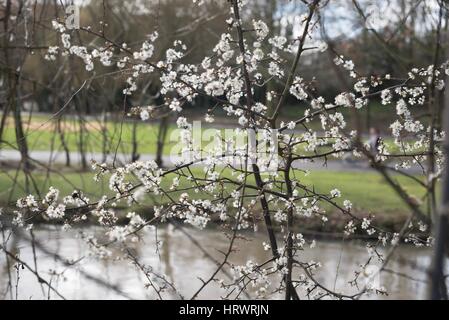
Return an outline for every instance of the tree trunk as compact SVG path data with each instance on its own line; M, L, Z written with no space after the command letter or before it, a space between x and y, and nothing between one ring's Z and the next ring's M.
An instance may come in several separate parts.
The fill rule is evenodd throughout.
M6 122L6 118L9 110L12 112L14 120L16 140L17 146L21 155L21 162L23 166L23 170L27 173L31 170L31 166L28 153L28 149L26 137L24 133L21 118L21 111L17 99L17 87L19 83L20 75L17 70L17 66L11 61L9 52L7 48L9 45L10 33L9 22L11 14L11 8L12 4L10 0L6 2L4 19L3 23L4 27L4 34L3 38L5 70L7 75L7 87L8 93L7 103L5 108L0 130L2 136Z
M433 300L448 300L448 295L446 283L446 278L444 273L446 264L445 261L447 258L449 250L449 167L448 163L449 155L449 137L446 136L443 148L446 160L446 166L442 181L442 189L441 206L438 212L436 222L434 226L436 239L434 247L434 252L430 275L430 283L429 298ZM446 85L445 96L445 104L443 120L443 127L445 132L449 133L449 85Z
M163 150L168 130L168 116L163 116L160 123L159 128L157 140L157 145L156 156L155 160L157 165L160 167L164 166L163 165Z
M137 133L137 121L135 120L133 121L132 134L132 152L131 161L133 162L137 161L140 157L140 156L138 153Z

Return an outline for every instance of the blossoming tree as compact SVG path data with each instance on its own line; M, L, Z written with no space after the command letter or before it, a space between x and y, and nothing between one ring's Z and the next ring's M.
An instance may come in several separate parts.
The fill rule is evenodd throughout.
M153 55L161 37L155 31L140 43L129 44L117 41L89 27L69 30L63 21L54 20L51 25L61 41L47 49L45 60L50 64L58 59L78 59L93 78L98 65L110 70L105 76L119 74L127 79L122 93L125 102L138 94L146 77L158 75L163 104L146 106L134 105L127 115L146 121L164 110L176 115L181 138L180 150L169 167L160 167L153 161L137 161L124 164L92 162L95 181L108 180L109 193L98 199L89 199L81 189L65 196L52 186L44 196L26 195L17 201L17 208L11 213L15 232L31 228L34 220L39 218L62 223L65 230L92 219L103 228L106 238L83 237L94 255L107 260L113 247L122 248L121 254L147 275L151 274L127 248L149 227L163 223L184 223L203 230L216 219L225 227L229 242L214 272L200 283L191 298L199 298L206 287L218 282L224 298L268 298L281 296L286 299L317 298L357 299L368 293L387 294L388 288L359 282L367 265L376 260L380 262L379 272L385 270L399 243L406 242L418 246L432 246L431 234L438 211L438 182L444 170L445 160L442 143L446 135L441 126L442 97L449 72L449 62L444 61L442 21L446 8L441 3L434 62L431 66L414 67L404 74L364 75L351 60L343 56L320 34L321 13L328 1L312 0L302 1L306 13L296 20L294 37L272 34L264 21L251 18L250 1L232 0L227 3L227 31L221 35L213 50L198 63L185 63L184 58L189 52L189 46L178 40L160 56ZM407 206L410 216L399 231L377 225L375 217L359 216L338 185L328 191L318 190L304 178L310 173L302 167L309 162L327 163L328 159L340 159L347 154L366 161L389 185L393 193ZM347 238L356 233L372 238L366 245L370 253L365 265L354 267L353 291L344 292L326 287L315 277L321 262L304 260L301 253L306 246L313 248L316 240L297 232L298 224L318 223L327 224L329 211L337 212L345 222L342 232ZM224 111L235 123L234 135L244 140L239 145L217 133L212 147L206 149L196 140L191 122L182 114L183 107L201 97L207 97L212 104L203 120L213 124L217 111ZM318 95L319 83L301 76L301 62L308 51L327 51L332 56L336 73L351 79L347 88L331 99ZM394 119L390 125L391 141L381 139L374 149L364 141L361 113L374 99L380 99L386 113ZM261 246L272 254L268 261L249 261L244 265L233 265L232 259L238 237L262 224L267 239ZM288 121L280 121L280 115L289 96L306 106L305 112ZM146 219L132 210L151 195L163 199L160 205L154 205L154 218ZM396 176L403 176L422 188L425 196L418 200L397 181ZM176 283L159 274L165 286L150 285L161 300L167 292L177 292ZM255 92L269 83L276 83L269 88L282 88L267 92L262 100ZM124 225L118 222L118 207L129 206ZM79 40L78 33L93 39L87 45ZM57 292L54 287L36 272L38 280ZM408 173L410 167L420 168L420 174ZM2 244L1 248L13 259L18 259ZM428 113L427 117L418 116L422 110ZM26 263L25 268L36 271Z

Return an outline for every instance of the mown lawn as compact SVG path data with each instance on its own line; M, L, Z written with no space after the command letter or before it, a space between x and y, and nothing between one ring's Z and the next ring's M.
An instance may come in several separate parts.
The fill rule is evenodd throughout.
M121 153L130 154L132 150L133 132L133 124L130 122L107 122L104 130L98 121L91 120L84 123L84 129L82 139L84 152L111 153ZM47 151L47 150L60 151L64 151L61 137L56 131L54 122L50 121L40 114L31 120L32 126L25 125L27 142L30 150ZM137 153L142 154L155 154L157 149L157 139L159 128L159 123L153 123L137 122L136 129ZM74 152L80 152L80 132L78 120L64 120L62 124L65 142L69 151ZM170 123L168 129L164 145L163 153L168 156L172 151L175 145L181 146L180 134L178 129L174 123ZM230 138L237 139L232 135L226 135L223 128L220 128L217 124L217 129L210 129L202 127L202 147L206 150L216 145L213 142L214 130L221 132L222 138ZM9 149L17 149L16 145L15 130L10 119L5 129L3 138L6 143L2 144L2 148ZM387 136L383 138L386 144L390 146L392 153L396 153L400 150L393 144L392 138ZM306 144L297 145L296 152L306 155L313 153L305 150ZM332 150L331 145L318 147L317 153L326 153ZM24 123L28 122L25 118Z
M337 187L342 193L341 203L345 198L352 202L356 211L366 214L370 213L377 214L398 216L408 212L407 208L392 190L376 172L340 172L316 171L307 176L297 170L295 178L310 188L315 188L316 192L327 193ZM108 188L108 178L100 182L94 182L92 173L85 173L64 172L60 173L53 173L48 176L43 173L33 173L34 182L38 189L44 194L50 185L60 189L63 194L69 194L75 189L84 190L91 200L97 199L104 194L111 194ZM23 174L19 173L14 187L12 182L16 173L15 171L8 171L0 173L0 202L4 205L15 202L18 197L22 197L25 193L25 179ZM424 194L423 188L408 178L397 176L394 176L412 196L421 199ZM145 205L150 206L156 203L166 202L167 198L163 196L158 196L144 201ZM193 168L192 172L196 177L204 176L201 168ZM191 186L192 182L181 178L181 187ZM168 186L174 176L169 176L163 180L163 186ZM192 193L192 197L202 197L200 195ZM230 176L228 172L224 172L224 176ZM248 183L255 184L251 178ZM172 197L178 197L174 193Z
M104 132L99 122L95 121L85 122L85 128L82 135L84 150L88 152L103 152L105 137L106 135L106 152L114 152L118 147L118 152L126 153L130 153L132 149L133 124L129 122L107 122ZM27 142L30 150L37 150L42 151L49 150L62 151L63 147L61 137L57 132L53 121L47 122L40 116L34 120L33 126L25 126ZM136 137L138 144L138 152L153 154L156 152L156 144L159 126L158 124L140 122L137 124ZM80 150L80 136L79 121L75 120L66 120L62 122L65 143L71 152L76 152ZM8 143L3 145L2 148L16 148L15 129L10 121L5 130L3 139ZM176 143L169 140L173 132L176 128L175 124L170 124L165 145L165 153L169 154L169 147ZM28 121L24 119L24 124Z

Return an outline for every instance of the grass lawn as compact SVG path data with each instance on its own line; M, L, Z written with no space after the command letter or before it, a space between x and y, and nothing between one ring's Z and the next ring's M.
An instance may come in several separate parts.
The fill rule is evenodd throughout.
M390 187L383 181L382 177L373 172L345 172L315 171L307 176L297 170L296 178L303 184L321 193L327 193L337 187L342 193L341 203L345 198L352 202L356 211L365 214L371 214L395 217L402 216L408 212L407 208ZM108 189L108 181L94 182L92 173L78 173L64 169L48 175L41 172L33 173L33 182L29 181L31 186L35 185L40 192L45 194L49 186L54 186L60 189L64 195L69 194L76 189L84 190L91 200L95 200L104 194L112 195ZM28 143L31 150L62 150L60 138L51 122L46 124L48 117L40 115L32 117L35 124L26 127ZM25 194L25 177L20 172L17 177L17 183L13 185L15 179L16 171L0 171L0 204L7 205L13 203ZM133 124L128 122L123 123L107 122L108 146L110 152L114 152L118 144L118 152L130 153L131 147ZM138 153L155 153L158 128L158 124L138 122L137 127L137 140L139 144ZM102 152L103 134L97 121L90 121L85 123L86 131L84 137L87 151L96 152ZM67 119L64 121L65 135L69 150L74 152L78 151L79 129L79 121ZM409 193L419 199L423 197L425 192L423 188L410 179L398 175L394 176ZM169 153L171 148L176 142L176 127L175 123L170 123L164 150L165 155ZM4 139L15 146L15 136L13 125L7 125ZM143 205L148 206L169 201L164 195L146 199ZM203 171L199 168L192 169L195 176L200 176ZM191 187L191 182L181 179L181 186ZM162 183L167 186L173 177L167 177ZM329 147L323 146L317 152L326 152ZM391 144L391 139L386 137L386 142ZM228 170L223 175L231 175ZM193 193L192 197L199 196ZM250 178L250 183L255 184ZM23 122L27 122L26 116ZM4 143L2 147L7 147Z
M329 172L317 171L302 179L303 183L314 185L318 192L326 192L338 187L342 194L342 200L347 199L351 201L357 211L367 213L395 215L409 212L407 207L380 175L374 172ZM420 199L425 195L425 190L415 182L407 178L400 176L394 177L410 195Z
M37 150L41 151L50 150L62 151L63 149L60 135L56 133L54 122L48 122L41 116L32 119L33 125L25 126L27 140L30 150ZM124 122L123 124L111 121L106 123L106 150L114 153L118 145L118 152L126 153L130 153L132 149L132 144L133 124L129 122ZM154 154L156 151L156 144L159 125L155 124L139 122L137 125L136 135L138 143L138 152ZM97 152L101 153L103 149L104 134L100 123L96 121L85 122L85 128L83 136L83 143L87 152ZM80 132L78 120L64 120L62 123L65 142L70 152L75 152L79 151ZM1 146L4 148L15 148L16 144L15 131L14 127L10 121L5 130L3 139L8 143ZM167 135L165 152L169 153L169 147L175 143L170 141L170 137L176 128L175 124L171 124ZM26 118L23 123L27 123Z
M341 203L345 198L352 202L356 211L365 214L367 213L398 216L408 212L407 208L391 189L378 174L371 172L356 173L352 172L330 172L316 171L307 176L297 170L295 178L310 188L314 187L316 191L328 194L331 189L338 188L342 193ZM44 195L50 185L59 188L64 195L69 194L75 189L83 189L92 201L104 194L112 194L108 190L108 178L101 182L94 182L92 173L81 173L67 172L60 174L54 173L47 177L44 173L37 173L33 175L36 185ZM25 182L23 174L18 174L18 182L14 188L11 185L16 171L0 172L0 203L4 204L13 202L25 194L24 188ZM411 180L400 176L394 176L409 193L420 199L424 194L424 189ZM160 196L145 201L145 205L151 206L156 203L166 202L167 198ZM192 173L199 178L203 174L201 168L193 168ZM172 177L168 177L162 181L165 186L171 183ZM191 186L191 182L181 179L181 186ZM255 184L250 178L249 183ZM228 176L228 171L222 174Z
M102 130L101 124L98 121L92 120L84 123L85 128L82 137L85 151L103 153L104 136L106 131L106 153L115 153L116 149L119 153L131 154L132 149L133 124L129 122L120 123L111 121L106 123L106 130ZM30 150L35 150L44 151L48 150L63 151L63 148L60 135L56 131L54 121L47 122L48 119L41 115L35 115L25 128L28 145ZM157 138L159 127L159 123L150 123L138 122L136 126L136 134L138 146L137 152L141 154L155 154L157 147ZM70 152L78 152L80 139L79 120L67 119L62 122L64 135L64 139ZM177 143L179 146L179 131L174 123L170 123L164 145L163 153L168 156L173 148ZM15 129L10 118L4 132L3 138L6 143L2 144L2 148L8 149L12 148L16 149ZM203 148L207 149L214 146L213 139L214 132L205 132L206 128L202 127ZM385 143L392 147L391 152L395 153L399 151L390 137L384 137ZM312 152L304 150L305 144L297 146L296 151L304 155L312 154ZM318 147L317 153L325 153L331 150L330 145ZM223 129L217 129L222 131L222 137L235 137L225 135ZM28 119L24 119L24 123L28 123Z

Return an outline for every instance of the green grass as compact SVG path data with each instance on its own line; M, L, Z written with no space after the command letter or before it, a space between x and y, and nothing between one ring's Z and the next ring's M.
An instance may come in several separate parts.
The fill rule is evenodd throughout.
M316 191L325 193L335 188L340 190L342 194L342 200L347 199L352 202L356 210L364 213L383 214L401 214L409 212L407 207L380 175L373 172L329 172L317 171L302 179L301 181L306 184L315 186ZM408 178L400 176L394 176L394 179L407 191L409 195L421 199L425 194L425 190L419 185Z
M133 132L133 122L122 122L124 123L110 121L106 123L105 130L101 130L100 122L92 120L84 123L86 129L82 136L85 151L102 153L104 148L105 134L106 131L106 153L113 153L117 152L130 154L132 150ZM36 124L32 127L25 126L27 143L30 150L47 151L47 150L64 151L61 137L56 131L54 125L50 122L46 123L47 119L40 115L32 118ZM159 123L147 123L140 121L136 125L136 139L138 147L137 152L140 154L155 154L157 150L157 140L159 128ZM69 151L74 152L80 151L80 133L78 120L64 120L62 123L63 128L64 140ZM168 129L164 145L163 153L168 156L175 145L181 146L180 132L175 123L169 123ZM3 139L6 143L2 144L2 148L11 149L17 149L15 130L11 119L5 129ZM202 145L207 150L207 146L213 147L213 132L206 133L206 130L216 130L221 132L223 137L227 137L224 133L224 129L212 129L202 127ZM29 122L25 118L24 123ZM42 122L47 124L42 126Z
M25 127L27 142L30 150L37 150L42 151L49 150L62 151L63 147L61 138L51 124L36 128L35 127L29 128ZM133 124L129 122L120 123L114 122L107 122L106 127L106 151L113 153L118 147L118 152L126 153L130 153L132 149L132 144ZM138 152L154 154L157 148L156 144L159 124L139 123L137 127L136 135L138 143ZM103 152L103 147L104 135L98 122L91 121L85 125L87 129L83 135L83 142L85 150L89 152ZM64 139L70 152L75 152L79 151L80 134L78 121L65 120L63 124L75 129L64 129ZM16 148L15 128L12 125L8 125L5 130L3 139L7 142L2 148ZM176 142L171 142L170 138L176 127L170 124L165 145L165 153L169 154L169 149ZM40 124L45 120L37 122ZM25 118L23 122L27 122ZM33 118L34 121L38 120Z
M407 208L381 176L373 172L330 172L318 171L306 176L302 173L295 171L296 179L310 188L314 187L317 192L328 194L330 190L337 188L343 193L339 203L346 199L352 202L357 212L397 216L408 212ZM50 185L60 189L62 194L69 194L75 189L83 189L92 201L104 194L111 194L107 187L108 183L108 178L101 182L94 182L92 173L82 173L67 172L60 174L53 174L48 177L43 173L34 173L33 177L39 190L44 194ZM16 199L25 195L25 179L23 174L19 173L17 183L13 188L12 180L15 175L14 171L0 172L0 203L14 202ZM424 189L406 177L393 176L409 193L419 199L424 196ZM152 199L145 200L145 205L167 202L167 198L163 196L158 196ZM196 177L204 176L201 168L193 168L192 172ZM166 188L171 182L173 176L168 176L162 183ZM192 182L181 179L181 186L191 186ZM222 175L230 177L229 171L225 171ZM254 184L253 180L249 178L249 183ZM194 198L202 195L193 194ZM177 194L172 195L176 198Z
M49 119L41 115L33 116L34 127L29 128L25 125L27 142L30 150L47 151L45 150L63 151L63 148L60 135L56 132L51 122L45 122ZM133 123L129 122L122 123L110 121L106 123L106 153L115 153L116 150L120 153L130 154L132 150ZM138 146L137 153L144 154L155 154L157 149L157 138L159 127L159 123L149 123L139 122L136 126L136 133ZM103 153L104 135L99 122L93 120L84 123L87 130L83 135L84 152L94 152ZM64 139L69 151L74 152L78 152L80 139L79 124L79 120L64 120L62 125L67 127L64 131ZM168 156L175 145L180 142L179 135L179 131L174 123L170 123L164 145L163 153ZM17 149L15 133L11 120L5 129L3 138L6 143L2 144L2 148L11 149ZM394 145L393 140L389 137L384 137L384 141L390 148L391 152L395 153L399 151L398 147ZM318 147L316 154L331 152L331 145ZM305 144L297 146L296 151L304 155L312 154L314 153L304 150ZM209 133L208 141L203 141L203 146L214 146ZM28 119L24 119L24 123L28 123ZM202 131L204 136L205 129L203 126ZM223 133L223 129L218 129Z

